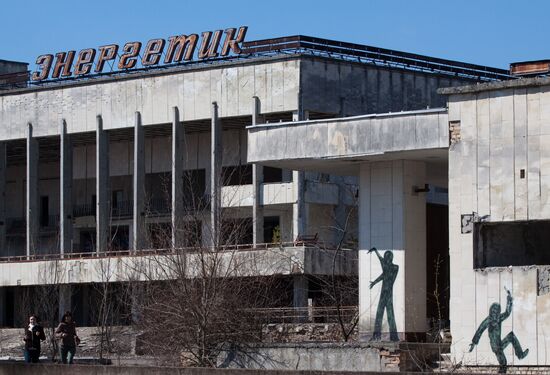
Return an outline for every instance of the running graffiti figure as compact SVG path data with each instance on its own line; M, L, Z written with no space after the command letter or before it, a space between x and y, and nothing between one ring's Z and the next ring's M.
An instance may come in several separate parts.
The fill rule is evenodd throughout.
M506 373L507 360L504 351L509 344L512 344L516 356L520 359L524 358L529 354L529 349L523 351L520 343L513 331L507 334L505 338L501 340L501 330L502 322L510 316L513 304L513 299L509 290L505 288L507 295L507 302L506 311L501 314L501 307L499 303L494 303L490 306L489 315L486 319L484 319L477 329L470 345L469 352L472 352L474 348L479 342L480 338L485 330L488 329L488 333L492 350L496 356L500 366L499 373Z
M393 263L393 253L387 250L382 258L377 249L373 247L367 253L375 252L381 264L382 270L382 274L376 279L370 282L370 289L379 282L382 281L381 291L376 315L373 335L372 340L380 340L381 338L382 318L383 320L384 310L386 310L387 317L390 333L390 341L399 341L396 325L393 306L393 286L397 276L399 268L399 266Z

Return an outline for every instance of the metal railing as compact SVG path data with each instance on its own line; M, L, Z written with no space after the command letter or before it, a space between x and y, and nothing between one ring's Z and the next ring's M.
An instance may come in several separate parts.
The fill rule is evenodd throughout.
M513 79L508 70L450 60L411 53L364 45L299 35L293 36L252 41L243 43L243 53L251 55L268 55L300 53L322 56L344 60L386 66L431 73L437 73L484 81Z
M73 216L74 217L95 216L96 212L96 205L92 204L81 204L77 205L73 205Z
M32 87L61 83L61 82L86 80L112 76L124 76L140 74L146 72L173 69L184 69L201 66L221 64L255 57L299 54L307 54L376 65L401 68L406 70L436 73L482 81L505 80L514 78L508 70L405 52L371 46L300 35L291 36L244 42L242 46L242 53L238 55L197 60L125 70L39 81L31 81L29 72L23 72L0 76L0 90L8 90L17 88Z
M303 322L320 323L336 323L340 319L345 322L349 322L356 318L358 314L358 306L343 306L339 307L333 306L312 306L310 307L302 307L298 308L294 307L280 308L255 308L248 311L253 313L259 320L268 323L291 323L299 321Z

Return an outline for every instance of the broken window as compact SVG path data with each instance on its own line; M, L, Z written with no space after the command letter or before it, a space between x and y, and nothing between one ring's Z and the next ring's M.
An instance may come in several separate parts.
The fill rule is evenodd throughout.
M518 266L537 265L550 265L550 220L531 221L493 222L482 222L474 224L474 268Z

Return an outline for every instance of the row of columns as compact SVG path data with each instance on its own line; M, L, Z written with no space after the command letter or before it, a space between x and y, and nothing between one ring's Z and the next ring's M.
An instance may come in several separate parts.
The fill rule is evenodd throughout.
M109 155L109 132L103 128L103 118L99 114L96 118L96 251L108 250L110 236ZM140 113L136 111L134 127L133 202L133 228L131 242L133 251L143 249L146 245L145 212L145 169L144 130ZM185 131L177 107L173 107L172 118L172 219L173 229L171 238L173 247L181 247L184 243L183 233L179 228L178 222L184 215L183 178L184 160L186 154ZM67 124L64 119L60 125L60 230L59 245L61 254L70 252L72 247L72 183L73 175L71 138L68 133ZM39 144L33 133L33 125L29 123L27 135L26 196L26 252L27 256L37 253L39 240L39 207L38 176ZM212 246L216 246L219 237L221 214L222 125L219 116L217 103L213 101L211 111L211 155L210 214L211 226L210 241ZM253 245L264 242L263 227L264 208L261 203L263 176L263 167L253 163ZM304 199L304 172L293 171L293 180L295 184L296 197L293 207L293 236L306 231L307 206ZM5 247L5 193L6 145L4 141L0 146L0 246ZM252 111L252 125L260 124L260 100L253 96ZM296 113L294 120L301 120L300 112Z

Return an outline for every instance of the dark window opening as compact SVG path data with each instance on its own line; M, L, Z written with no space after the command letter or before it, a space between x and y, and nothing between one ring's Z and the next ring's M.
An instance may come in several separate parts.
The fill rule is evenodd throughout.
M207 203L204 201L206 185L205 169L197 169L195 170L190 170L184 171L183 176L183 184L182 184L184 204L188 208L195 209L199 209L205 207Z
M49 225L49 197L47 196L42 196L40 200L40 226L43 227L48 227Z
M198 248L202 247L202 222L199 220L193 220L189 221L185 221L182 228L179 230L183 230L183 247L191 247Z
M92 208L93 216L96 216L97 212L97 197L94 193L94 195L92 195L91 204Z
M268 167L267 166L263 168L263 181L266 183L278 183L282 182L282 168Z
M129 250L129 226L117 226L115 227L111 227L111 251Z
M122 204L123 200L123 191L121 190L113 190L112 193L112 206L113 210L118 210Z
M81 230L80 233L80 252L91 252L95 251L95 238L96 234L95 230Z
M274 234L276 227L279 231L278 237L279 236L280 237L280 218L277 216L267 216L269 217L264 217L264 242L266 243L270 243L274 242ZM279 237L278 241L282 240L280 238Z
M148 231L151 248L156 249L167 249L171 247L172 228L171 223L153 223L148 226Z
M252 218L240 218L238 219L229 219L223 220L221 228L221 243L227 245L247 244L251 244L253 240L252 225Z
M537 265L550 265L550 220L532 221L495 222L487 223L483 222L474 224L474 268L518 266Z
M235 166L227 167L223 167L222 170L223 182L223 186L228 186L241 185L252 184L252 164L246 164L244 165Z

